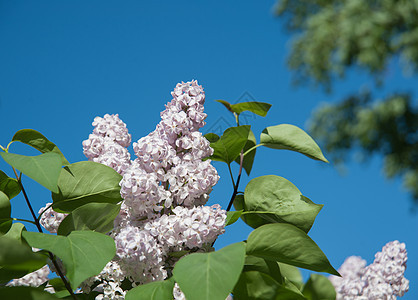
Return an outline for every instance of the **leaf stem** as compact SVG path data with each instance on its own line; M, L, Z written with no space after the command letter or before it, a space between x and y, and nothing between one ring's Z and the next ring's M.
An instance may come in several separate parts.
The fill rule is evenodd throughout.
M241 150L240 159L240 166L238 175L237 179L231 199L229 203L226 211L228 212L231 208L236 195L237 195L238 191L238 189L242 172L243 165L243 161L244 157L243 150Z
M31 213L34 219L34 223L40 233L43 233L43 231L39 221L35 214L28 197L21 181L21 177L19 177L14 167L12 167L17 180L20 186L25 199ZM70 285L65 277L52 252L48 251L48 255L57 271L58 274L61 278L66 288L67 289L74 300L78 300L78 299L75 295Z
M245 158L245 155L249 154L249 153L259 147L265 145L262 143L259 144L254 146L247 150L243 155Z

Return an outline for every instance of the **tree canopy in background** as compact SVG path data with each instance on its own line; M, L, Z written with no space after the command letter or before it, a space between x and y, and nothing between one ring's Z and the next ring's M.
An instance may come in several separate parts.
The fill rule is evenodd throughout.
M336 0L278 0L276 13L284 18L287 30L295 35L288 63L290 68L294 73L294 83L299 84L308 84L325 87L327 91L331 91L333 79L344 78L351 66L367 72L380 84L384 84L383 76L389 63L395 58L399 58L405 72L417 75L418 67L418 0L385 0L381 1L363 0L340 1ZM379 153L384 156L384 172L389 177L402 176L405 186L410 192L416 205L418 202L418 109L412 100L412 95L408 93L394 93L382 99L373 99L371 92L360 92L348 96L337 104L324 105L315 111L310 122L312 135L323 144L332 160L337 163L347 161L352 149L360 149L363 154L368 155Z

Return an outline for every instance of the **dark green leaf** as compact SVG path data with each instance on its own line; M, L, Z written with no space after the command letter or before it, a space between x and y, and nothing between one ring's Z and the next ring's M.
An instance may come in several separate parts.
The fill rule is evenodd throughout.
M314 203L306 197L302 196L301 191L289 181L282 177L274 175L266 175L251 180L246 187L244 195L244 209L246 212L255 211L264 211L270 213L264 214L261 213L256 215L261 219L256 222L257 227L269 223L290 223L307 232L309 231L313 224L317 215L323 206Z
M233 112L231 108L231 104L228 102L224 100L215 100L215 101L220 103L224 105L226 109L227 107L228 111Z
M290 281L299 289L301 289L303 285L303 280L302 275L299 269L293 266L286 264L282 263L278 263L282 276L286 278Z
M240 103L234 104L230 106L232 111L238 114L239 114L245 111L249 111L260 116L265 117L271 106L271 104L262 102L244 102Z
M24 231L22 235L30 246L43 249L50 251L59 257L62 261L67 272L65 276L70 280L72 288L75 289L79 286L81 282L90 277L99 274L107 263L114 257L116 250L114 240L109 236L97 232L87 231L72 231L67 237Z
M120 206L118 205L107 203L89 203L77 208L70 213L61 223L58 229L58 235L68 235L71 231L80 230L90 230L103 233L107 233L114 228L114 220L118 214L120 210Z
M230 225L236 222L240 217L243 211L228 211L227 213L227 217L225 222L226 226Z
M311 274L309 279L303 288L302 292L307 299L312 300L336 300L336 292L334 287L332 284L325 276L317 274Z
M55 300L60 299L51 294L45 291L43 291L38 288L33 287L15 286L17 287L12 287L0 288L0 299L5 300Z
M19 241L7 236L0 236L0 283L6 283L12 279L19 278L44 266L46 262L46 257L42 255L32 252L31 248L24 244Z
M243 167L247 174L249 176L252 169L253 164L256 153L256 148L244 156L243 163ZM250 130L248 137L248 139L243 149L244 154L247 150L248 150L256 145L256 139L254 133ZM238 156L235 160L239 165L240 163L240 156Z
M59 189L59 193L53 193L52 196L54 203L53 208L65 212L69 212L83 205L91 202L104 203L111 203L116 204L121 201L119 181L120 182L123 177L113 169L102 164L89 161L82 161L70 165L62 169L58 182Z
M10 200L15 197L20 193L21 189L21 188L17 180L13 178L8 177L5 173L0 170L0 191L4 192L8 197Z
M218 141L210 144L210 145L214 150L214 152L210 159L225 162L229 164L237 158L247 141L250 129L250 125L243 125L245 126L232 127L225 130L225 131Z
M276 261L311 270L319 272L325 272L339 276L338 272L333 268L324 254L316 244L305 232L290 224L282 223L264 225L254 230L249 236L247 242L247 254L256 256L270 260Z
M12 219L10 218L11 210L11 205L9 199L6 194L1 191L0 192L0 234L3 234L7 232L10 228L12 224Z
M246 255L245 262L243 272L252 271L257 271L268 275L274 279L276 281L281 284L283 283L283 279L278 263L274 261L265 260L265 259L259 257Z
M284 284L280 284L270 276L264 273L256 271L249 271L242 273L240 278L233 291L234 299L257 300L303 300L305 299L298 289L289 282L285 282Z
M277 149L282 149L294 151L301 153L313 159L322 161L328 163L328 161L323 155L321 150L314 140L304 131L298 127L293 125L287 124L278 125L265 128L261 134L260 139L260 143L265 146L270 148Z
M24 129L16 132L11 141L18 141L29 145L43 153L52 152L56 153L60 155L62 161L62 165L69 165L69 163L64 156L57 146L40 133L32 129Z
M9 164L37 182L53 192L58 192L57 184L62 165L61 158L58 153L49 152L36 156L27 156L10 153L0 153L4 160Z
M244 199L244 195L236 195L233 204L235 208L237 211L242 210L244 214L241 214L241 218L245 223L253 228L256 228L265 224L267 222L256 213L245 213L246 208L245 207Z
M244 264L245 252L245 244L241 242L233 244L215 252L205 253L195 253L184 257L177 262L173 271L174 279L179 285L188 300L224 300L232 290L238 279Z
M172 277L170 279L162 281L157 281L142 285L140 285L128 291L125 298L127 300L138 300L142 299L147 300L165 300L163 299L169 300L173 299L173 295L174 281Z
M217 134L213 133L208 133L203 136L211 143L213 143L219 140L219 136Z

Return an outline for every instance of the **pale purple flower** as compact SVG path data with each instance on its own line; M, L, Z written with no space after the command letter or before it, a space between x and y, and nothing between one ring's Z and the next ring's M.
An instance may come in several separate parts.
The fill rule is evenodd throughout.
M7 286L28 286L37 287L48 281L48 277L50 273L50 268L46 265L41 268L22 277L17 279L14 279L8 283L7 282Z
M39 214L43 213L39 221L42 226L51 233L57 233L58 228L62 221L68 214L55 212L52 208L52 203L47 203L46 206L41 208L38 212L38 214Z

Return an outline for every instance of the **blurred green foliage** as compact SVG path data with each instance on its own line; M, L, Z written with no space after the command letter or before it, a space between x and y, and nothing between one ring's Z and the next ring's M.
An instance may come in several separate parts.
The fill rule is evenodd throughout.
M325 87L327 91L331 91L333 80L344 77L351 67L368 72L379 84L383 84L384 72L389 63L395 58L399 58L405 71L411 74L418 74L418 0L352 0L348 1L334 0L278 0L276 7L276 14L283 18L288 31L295 34L288 63L290 69L294 71L294 83L299 84L308 84ZM315 111L310 121L310 130L314 138L320 142L333 162L340 163L350 158L351 150L356 149L366 157L375 154L382 154L384 158L384 170L387 177L402 176L405 187L410 191L416 205L418 202L418 109L407 92L389 95L383 99L373 99L370 92L349 95L339 103L323 105Z

